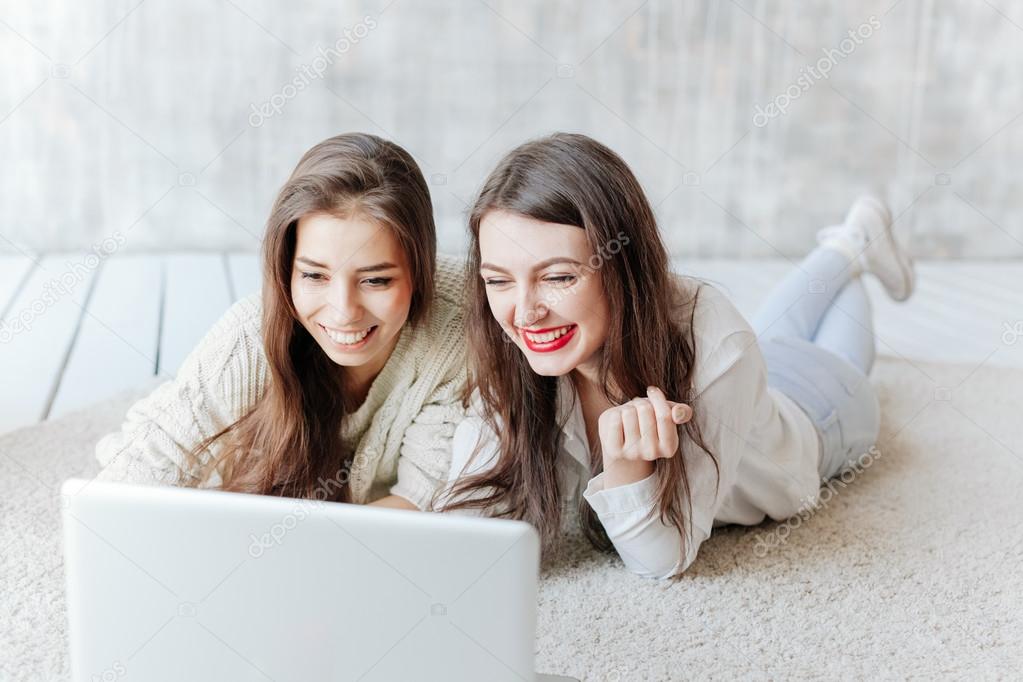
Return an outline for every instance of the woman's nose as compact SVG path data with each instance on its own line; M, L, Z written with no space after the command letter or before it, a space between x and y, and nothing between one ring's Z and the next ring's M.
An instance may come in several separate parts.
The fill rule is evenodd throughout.
M538 298L534 289L530 287L523 289L516 304L516 314L515 323L518 327L529 328L547 316L549 309L546 303Z
M337 286L331 293L328 302L338 319L338 322L342 325L347 325L358 322L363 317L364 309L356 292L345 286Z

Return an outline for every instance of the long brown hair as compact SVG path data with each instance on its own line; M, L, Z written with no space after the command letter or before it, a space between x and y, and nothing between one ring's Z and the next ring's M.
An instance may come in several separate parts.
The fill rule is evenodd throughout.
M687 297L670 272L669 259L652 210L639 183L625 162L607 147L584 135L559 133L520 145L505 157L487 179L468 217L471 243L467 268L471 285L467 325L471 363L469 391L478 391L486 421L499 435L499 457L491 469L461 478L450 491L446 508L485 508L497 515L529 521L537 528L546 547L550 547L561 528L561 508L556 471L562 426L556 422L557 378L535 374L517 345L505 341L505 333L491 314L480 270L479 233L481 221L491 211L502 210L549 223L572 225L584 229L593 254L607 254L609 243L628 244L600 262L600 272L610 312L608 335L602 346L599 374L605 397L615 406L645 394L648 386L661 387L669 399L693 404L694 418L680 428L680 448L688 441L712 459L720 477L717 458L704 445L696 418L701 412L692 388L695 352L693 321L698 291ZM680 530L683 558L691 534L691 502L685 457L655 460L660 518ZM583 530L595 547L608 550L612 547L593 509L583 501L580 510ZM603 470L600 457L591 460L592 476Z
M403 248L409 265L413 290L407 324L416 325L426 317L432 301L436 260L435 224L428 187L417 164L405 150L391 142L369 134L349 133L329 138L307 151L277 196L268 220L262 247L262 340L270 375L267 388L251 410L234 423L196 445L188 455L186 471L199 471L185 485L201 486L219 471L223 490L282 496L352 501L347 476L338 476L350 469L355 454L344 449L341 442L342 420L355 407L346 399L345 372L326 355L299 320L290 291L298 219L312 213L326 213L342 218L360 216L390 229ZM216 459L202 455L218 440L223 449ZM324 492L324 479L344 482Z

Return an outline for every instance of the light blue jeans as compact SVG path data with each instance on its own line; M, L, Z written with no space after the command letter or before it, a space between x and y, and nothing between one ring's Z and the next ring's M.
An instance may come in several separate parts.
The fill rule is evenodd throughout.
M848 257L835 250L819 247L810 254L772 290L755 315L752 325L758 336L768 372L768 383L794 400L810 417L817 429L821 447L820 476L826 480L855 465L858 458L875 445L880 429L880 405L868 378L875 356L875 345L870 302L861 279L850 270Z

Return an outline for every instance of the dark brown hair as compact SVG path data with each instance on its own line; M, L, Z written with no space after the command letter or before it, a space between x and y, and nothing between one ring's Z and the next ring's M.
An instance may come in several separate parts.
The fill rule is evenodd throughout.
M433 295L436 258L435 226L428 187L417 164L405 150L393 143L365 133L348 133L329 138L307 151L277 196L270 215L262 245L262 341L270 373L268 388L246 415L194 447L187 458L189 472L198 471L186 485L201 485L219 470L222 490L283 496L351 501L347 477L324 497L323 482L349 470L355 453L345 451L341 442L342 420L353 408L345 398L345 373L319 346L298 319L290 290L298 220L307 214L324 213L341 218L360 216L392 230L407 258L413 287L408 324L418 324L427 316ZM202 455L218 440L223 448L215 461Z
M615 406L645 394L648 386L661 387L670 399L692 403L695 342L692 326L698 292L687 297L669 270L669 259L644 192L626 163L607 147L584 135L559 133L521 145L508 154L488 177L470 213L469 290L468 336L471 367L469 391L478 391L487 423L499 436L499 456L492 469L460 479L451 491L447 508L481 508L498 515L532 522L549 548L561 528L561 508L556 469L562 426L556 422L557 377L535 375L519 347L504 340L505 333L491 314L480 269L479 234L481 221L491 211L502 210L545 222L577 226L585 231L593 254L606 253L606 245L615 242L628 245L601 262L600 273L611 316L601 355L600 377L606 398ZM685 457L655 460L660 518L680 530L683 556L691 536L691 502ZM607 550L612 547L593 510L583 501L580 509L584 532L596 547ZM699 447L701 456L711 457L720 476L717 459L704 445L696 418L701 412L697 401L693 419L680 427L680 448L688 441ZM601 458L592 458L591 475L602 471Z

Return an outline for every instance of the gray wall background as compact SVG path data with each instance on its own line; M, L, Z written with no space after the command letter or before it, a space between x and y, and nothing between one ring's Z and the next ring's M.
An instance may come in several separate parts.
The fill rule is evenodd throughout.
M539 0L402 0L379 2L204 0L134 0L79 3L44 1L0 4L0 252L86 249L119 231L126 250L255 249L276 191L306 147L343 130L364 130L392 138L410 149L431 181L444 252L464 249L465 206L499 155L528 137L560 129L590 133L623 155L643 181L676 256L795 256L806 252L816 228L838 220L858 191L875 185L887 188L902 232L918 256L936 258L1019 258L1023 253L1015 172L1021 150L1023 7L1000 0L888 0L884 2L543 2ZM754 114L779 98L789 98L785 114L754 120ZM807 76L827 51L832 55L828 78ZM267 101L281 105L269 116L254 113ZM844 41L865 26L870 37Z

